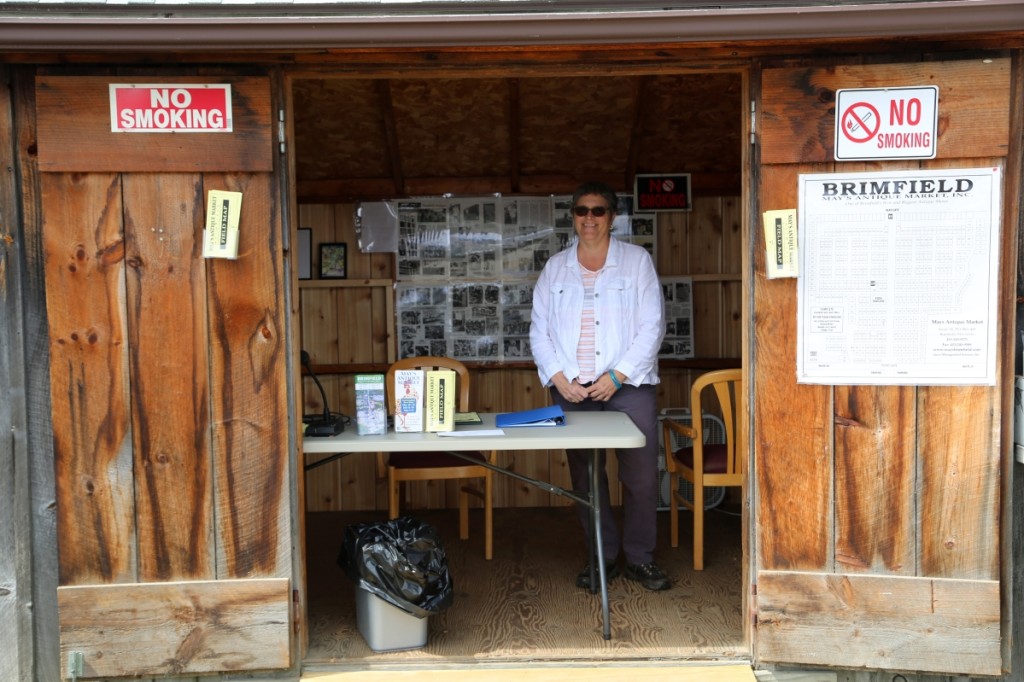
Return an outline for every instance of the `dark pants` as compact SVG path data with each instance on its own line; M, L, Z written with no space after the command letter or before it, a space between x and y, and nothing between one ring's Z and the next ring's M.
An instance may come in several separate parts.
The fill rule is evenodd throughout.
M615 560L621 548L629 564L651 563L656 543L658 491L657 461L658 457L657 409L655 387L649 384L639 387L623 385L608 402L586 400L581 403L568 403L555 388L551 389L553 400L567 412L578 411L617 411L626 413L646 438L645 446L632 449L617 449L616 454L619 466L619 478L624 490L623 528L621 535L610 505L609 489L604 450L598 452L594 465L598 467L601 505L602 554L606 563ZM589 494L588 462L591 450L566 450L572 484L574 492L585 496ZM589 509L580 504L576 506L585 531L589 532Z

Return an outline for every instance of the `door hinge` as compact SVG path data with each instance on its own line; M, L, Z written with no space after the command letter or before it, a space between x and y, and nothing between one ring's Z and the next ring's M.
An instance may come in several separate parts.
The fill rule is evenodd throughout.
M302 620L301 605L298 590L293 590L293 628L296 635L300 633Z
M756 101L751 99L750 106L750 124L749 141L751 145L756 145Z
M84 653L79 651L72 651L68 653L67 662L67 676L72 682L76 682L84 673Z
M751 598L749 608L752 628L756 630L759 622L758 618L757 597L757 583L751 583Z
M284 154L286 150L285 123L285 113L282 108L279 112L278 131L279 149L280 153Z

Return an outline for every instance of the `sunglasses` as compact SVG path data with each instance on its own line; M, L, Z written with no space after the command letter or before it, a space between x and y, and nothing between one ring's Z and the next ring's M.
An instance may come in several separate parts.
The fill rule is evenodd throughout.
M581 205L578 205L573 207L572 211L575 216L580 217L585 217L589 213L598 218L603 217L609 210L607 207L599 206L590 207Z

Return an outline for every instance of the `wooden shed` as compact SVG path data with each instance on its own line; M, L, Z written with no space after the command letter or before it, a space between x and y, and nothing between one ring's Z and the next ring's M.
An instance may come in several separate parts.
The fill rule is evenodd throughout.
M737 665L765 679L891 680L1024 679L1022 592L1024 508L1014 444L1014 376L1021 374L1019 241L1024 219L1024 0L762 1L709 6L692 2L311 2L154 4L0 2L0 168L0 391L0 578L0 680L117 679L338 679L357 672L632 663L701 679L710 666ZM317 458L302 452L301 415L325 409L318 390L303 380L299 349L309 352L332 409L352 414L354 374L382 370L402 352L399 291L411 282L394 247L375 243L360 210L393 202L557 198L592 178L631 196L638 175L687 174L692 185L690 210L657 213L652 238L659 276L684 279L692 289L692 346L660 362L659 406L686 407L694 378L711 369L742 366L747 483L730 501L737 511L736 644L721 649L631 648L631 624L621 612L612 645L596 640L568 653L368 658L311 659L310 547L322 542L315 513L382 519L387 503L371 457L307 469ZM807 377L799 278L768 277L764 213L798 209L811 178L868 176L968 171L992 176L991 345L985 377L950 380ZM844 107L839 93L934 88L933 154L845 153L870 122L867 95ZM113 86L167 91L209 88L230 92L230 128L119 131ZM533 364L511 351L470 358L475 408L499 413L547 404ZM203 257L209 191L241 192L238 259ZM546 490L504 482L494 504L511 518L568 504ZM502 466L565 486L565 453L553 450L540 456L503 453ZM405 502L418 513L455 507L454 486L412 486ZM345 278L317 278L319 245L342 243L348 247ZM959 241L934 243L922 268L957 270ZM668 619L648 629L680 642L693 635ZM856 258L892 256L888 246L866 240ZM842 268L855 267L848 241L828 252ZM909 306L932 301L939 291L901 292ZM967 218L941 215L946 236Z

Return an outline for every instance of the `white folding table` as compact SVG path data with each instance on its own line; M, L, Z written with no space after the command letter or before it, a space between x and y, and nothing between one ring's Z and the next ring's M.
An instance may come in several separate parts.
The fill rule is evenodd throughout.
M483 435L495 429L495 414L480 413L482 424L456 426L456 432L467 435L446 436L435 433L397 433L391 430L385 435L359 436L353 424L343 433L328 437L307 437L303 439L303 453L334 453L336 457L323 459L308 465L307 469L325 464L339 457L358 452L402 452L443 451L458 456L460 452L498 450L589 449L593 450L642 447L646 439L625 413L613 411L600 412L567 412L563 426L505 427L502 435ZM499 473L513 477L555 494L569 498L591 509L590 557L596 556L601 546L600 510L598 481L599 473L593 456L589 459L590 495L585 497L545 481L472 459L473 463L483 465ZM591 561L591 586L597 576L601 593L604 639L610 639L610 621L606 572L603 561Z

